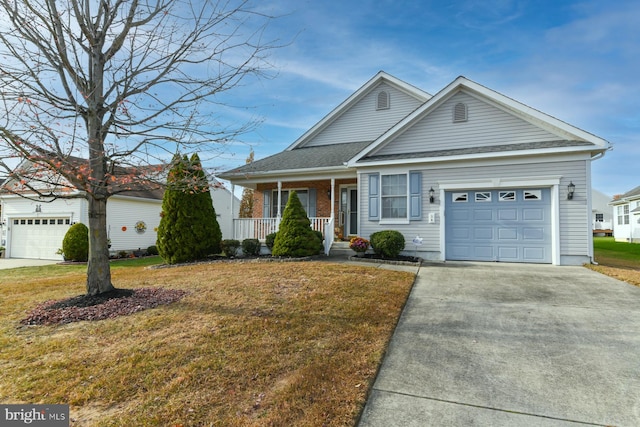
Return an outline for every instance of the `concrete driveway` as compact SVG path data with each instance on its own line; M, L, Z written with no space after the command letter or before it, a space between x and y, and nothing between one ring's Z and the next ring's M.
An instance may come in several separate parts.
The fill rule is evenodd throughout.
M49 265L59 263L62 261L48 260L27 259L13 258L0 258L0 270L5 269L24 267L37 266Z
M540 265L449 262L445 264L423 266L395 333L360 421L360 426L560 426L592 425L640 426L640 289L581 267L563 267Z

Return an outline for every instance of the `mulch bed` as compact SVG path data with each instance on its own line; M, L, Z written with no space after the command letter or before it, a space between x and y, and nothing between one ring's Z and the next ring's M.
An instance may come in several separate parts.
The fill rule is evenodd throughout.
M63 324L87 320L91 321L107 319L130 314L178 301L188 293L185 291L172 289L154 288L142 288L137 290L119 289L94 296L86 295L81 295L63 300L43 302L30 311L27 317L19 322L24 325L44 325Z

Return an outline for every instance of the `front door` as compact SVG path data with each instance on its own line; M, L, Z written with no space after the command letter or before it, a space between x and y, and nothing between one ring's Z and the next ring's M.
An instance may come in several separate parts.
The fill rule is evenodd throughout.
M342 187L340 191L340 200L339 223L340 226L344 226L344 231L345 237L352 236L356 236L358 233L358 206L357 187Z

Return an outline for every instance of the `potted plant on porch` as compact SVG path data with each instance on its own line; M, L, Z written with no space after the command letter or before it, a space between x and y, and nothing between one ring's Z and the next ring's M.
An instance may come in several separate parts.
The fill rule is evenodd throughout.
M356 252L356 256L363 257L366 251L368 250L370 243L368 240L357 236L350 239L349 247Z

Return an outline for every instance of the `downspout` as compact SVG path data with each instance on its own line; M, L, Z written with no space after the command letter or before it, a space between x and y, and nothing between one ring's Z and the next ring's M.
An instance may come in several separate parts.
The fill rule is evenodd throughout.
M231 227L232 234L230 238L235 239L235 234L236 236L235 229L234 207L234 204L235 184L231 183L231 187L230 198L231 198L230 205Z

